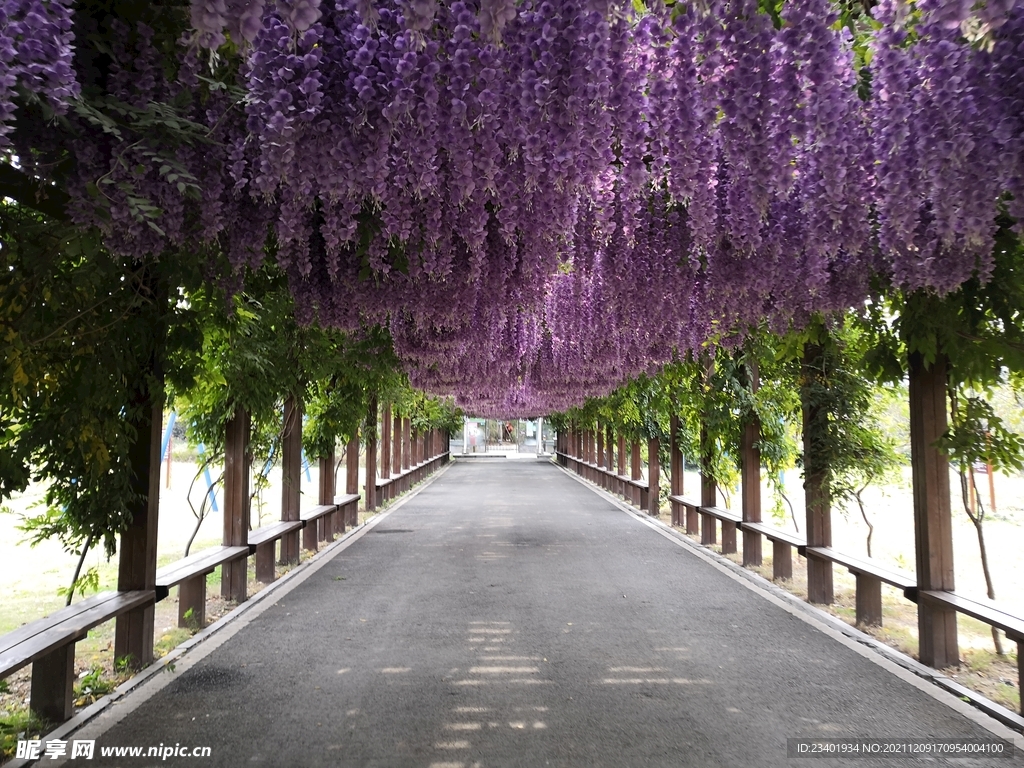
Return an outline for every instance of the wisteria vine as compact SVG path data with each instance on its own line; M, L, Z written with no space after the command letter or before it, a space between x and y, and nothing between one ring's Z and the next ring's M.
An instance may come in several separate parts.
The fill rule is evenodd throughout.
M622 3L596 0L194 0L176 79L166 80L145 29L128 30L109 87L118 100L141 105L196 87L207 48L239 56L243 104L220 92L194 108L190 118L207 129L209 146L182 145L175 159L194 179L201 199L188 201L157 169L140 181L161 212L160 226L142 220L112 184L104 221L90 220L88 184L133 172L124 155L141 152L86 132L76 147L81 179L76 216L103 227L113 250L140 258L191 242L220 247L236 270L261 263L269 232L303 320L350 329L385 324L415 386L456 397L480 415L534 414L565 408L703 344L741 336L743 329L765 322L780 329L863 301L873 274L908 290L952 291L972 276L989 277L998 216L1024 222L1024 7L1017 1L882 0L875 8L866 65L829 0L790 0L774 18L752 0L665 4L655 0L643 14ZM8 2L0 10L0 142L13 124L19 87L60 106L78 94L71 57L70 2Z

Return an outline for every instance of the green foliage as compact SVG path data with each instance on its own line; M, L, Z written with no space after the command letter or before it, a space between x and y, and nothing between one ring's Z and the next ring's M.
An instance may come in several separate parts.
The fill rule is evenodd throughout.
M182 272L158 276L150 267L118 262L101 249L97 234L48 221L16 205L0 204L0 342L4 347L3 381L0 395L0 499L25 489L29 479L47 483L46 513L30 533L57 535L70 553L88 538L103 542L108 555L114 551L117 533L126 526L139 493L133 482L130 452L138 431L150 416L150 403L163 397L159 369L153 362L159 358L167 328L181 324L188 311L166 301L165 279L184 280Z
M802 462L806 475L822 473L827 491L835 502L852 501L868 485L883 478L891 477L900 462L895 442L881 431L876 412L874 387L863 366L865 335L862 328L852 324L820 324L815 341L808 344L801 370L801 394L805 415L804 439L807 443Z
M1024 469L1024 438L1007 427L1003 419L998 416L989 402L980 394L967 394L953 389L950 394L952 406L949 427L940 440L939 445L955 464L965 467L980 463L989 464L997 471L1019 471Z
M88 672L82 676L74 687L75 706L85 706L92 703L115 690L118 684L117 680L109 679L103 667L96 665Z
M64 597L73 598L75 593L83 596L88 592L99 592L99 570L95 566L88 569L77 578L72 584L67 587L58 588L57 594Z
M921 353L928 365L941 353L948 358L951 381L955 385L965 383L975 387L987 387L1024 372L1024 247L1011 229L1011 220L1001 217L993 255L995 264L992 278L983 283L975 277L956 291L943 296L921 291L909 294L883 286L879 287L880 297L869 303L857 317L866 335L865 366L878 381L897 383L906 375L909 353Z
M5 761L15 756L18 740L38 739L49 730L51 724L39 718L26 706L0 713L0 760Z

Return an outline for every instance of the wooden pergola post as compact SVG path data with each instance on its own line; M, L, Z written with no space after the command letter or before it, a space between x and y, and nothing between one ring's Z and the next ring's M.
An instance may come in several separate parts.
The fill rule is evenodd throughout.
M660 440L656 437L648 439L648 513L652 516L658 516L660 509Z
M820 440L817 434L822 418L819 408L802 395L803 405L804 482L806 513L806 538L808 547L831 547L831 501L826 480L827 468L821 466L813 448ZM834 601L832 562L807 556L808 601L813 603L830 604ZM809 343L804 348L803 370L802 375L806 382L823 375L824 351L820 345Z
M602 471L606 466L605 433L604 429L598 423L596 435L596 462L598 466L597 480L602 487L607 487L607 475Z
M403 463L402 453L402 424L401 417L396 413L394 413L391 420L392 424L391 433L392 442L391 447L392 453L391 466L395 475L400 474ZM396 487L392 488L391 495L392 499L401 493L399 486L400 481L393 483Z
M948 458L935 444L947 429L947 360L942 354L928 367L920 353L911 353L909 361L909 386L913 500L915 523L916 561L918 590L954 591L953 541ZM956 610L921 599L918 603L919 657L921 662L938 669L959 665Z
M757 445L760 435L760 424L756 417L751 414L743 426L740 449L742 506L742 518L744 522L762 522L761 494L760 454ZM762 564L762 537L758 532L744 530L743 535L743 565L748 566L758 566Z
M293 396L289 396L285 401L282 443L282 493L281 520L290 522L299 520L301 496L302 404ZM280 542L280 564L285 565L299 563L299 531L293 531L282 536Z
M402 468L404 472L408 472L412 465L412 449L411 426L411 419L407 417L402 419L402 437L403 443ZM407 474L401 478L401 490L406 491L411 487L410 476Z
M717 506L717 495L716 482L713 474L711 445L705 418L702 422L700 436L701 459L700 464L701 494L701 506ZM715 544L717 540L717 519L709 515L700 515L701 521L700 529L701 535L701 543L705 545ZM690 533L690 515L688 512L687 527L687 532Z
M223 546L242 546L248 544L250 508L250 466L251 458L249 449L250 415L247 410L238 407L225 426L225 462L224 483ZM221 565L221 598L241 603L247 599L247 560L240 558ZM273 581L273 559L270 558L271 574L270 579L262 579L259 573L255 575L265 581Z
M360 440L357 429L346 444L346 495L358 494L358 471ZM349 505L350 510L348 519L343 519L343 523L353 527L358 525L358 504Z
M635 439L630 441L630 479L637 481L642 480L641 444ZM641 493L639 487L631 484L629 487L629 497L632 505L638 507L642 507Z
M155 590L156 572L161 456L162 404L157 402L147 392L141 405L139 418L135 421L136 437L129 454L132 470L131 484L139 499L133 506L132 521L121 535L118 577L118 591ZM126 660L132 669L139 669L153 661L154 623L154 603L150 603L120 615L116 618L114 655L116 660ZM70 680L73 675L65 674L59 679ZM55 670L53 677L59 672L69 672L65 670Z
M607 454L605 465L610 472L614 472L615 467L614 450L615 447L613 427L609 424L606 428L606 440L605 442ZM614 483L609 483L610 490L614 490Z
M626 475L626 439L624 434L620 431L617 437L617 468L616 470L617 476L622 477ZM617 480L617 492L625 498L629 499L629 487L622 480Z
M389 402L384 404L381 420L381 450L380 475L383 480L388 480L391 476L392 458L393 454L392 447L392 406ZM394 494L393 484L388 484L383 490L382 495L384 499L393 498Z
M365 486L366 510L371 511L377 508L376 488L377 474L377 451L378 447L377 436L378 406L378 399L376 393L370 397L367 415Z
M318 500L320 505L332 505L337 494L335 473L336 461L336 452L334 448L326 455L319 458L319 479ZM337 511L323 518L323 538L328 542L333 541L335 534L345 533L345 522L341 517L341 512Z
M682 496L684 489L684 476L683 457L678 436L680 424L679 416L674 413L670 416L670 496ZM680 505L676 502L670 502L671 508L671 525L676 526L681 525L680 514Z

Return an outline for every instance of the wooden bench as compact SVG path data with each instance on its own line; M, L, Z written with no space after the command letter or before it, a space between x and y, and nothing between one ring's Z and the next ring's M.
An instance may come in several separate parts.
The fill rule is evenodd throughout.
M722 552L726 554L735 553L737 549L736 536L737 527L741 520L741 516L733 511L715 506L700 506L697 510L701 519L701 543L706 546L716 543L716 520L722 520Z
M275 546L277 541L285 535L303 528L304 524L302 520L282 521L248 532L248 545L250 554L255 554L256 578L265 583L271 583L276 579L275 560Z
M343 494L334 496L334 502L338 509L339 514L337 518L340 522L341 527L340 532L344 532L346 526L353 527L358 526L358 503L361 497L357 494Z
M304 549L315 553L318 549L319 542L333 538L333 524L334 514L339 509L335 503L330 505L322 505L300 512L300 519L303 524L302 542Z
M954 609L958 612L970 616L1005 632L1008 638L1017 643L1018 677L1018 691L1024 682L1024 619L1007 613L988 600L983 601L971 599L953 592L915 589L913 594L917 601L924 600ZM1021 698L1020 712L1024 716L1024 697Z
M625 485L635 490L630 491L630 502L641 509L646 510L648 506L648 500L649 486L647 482L641 479L634 479L630 477L623 476L625 481Z
M696 533L698 528L698 511L701 505L698 501L679 495L671 495L669 498L672 510L672 525L685 525L686 533ZM685 520L678 514L681 506L685 512Z
M905 591L916 590L916 578L905 572L882 565L876 562L847 555L827 547L803 546L801 553L806 557L812 557L839 564L848 568L856 577L856 620L858 624L881 626L882 620L881 584L884 582Z
M206 622L206 577L220 565L249 555L249 546L219 546L196 553L159 569L156 574L156 593L155 598L158 602L167 596L171 587L179 586L178 627L204 627Z
M379 478L375 485L377 499L388 500L394 498L395 492L394 477L389 477L387 478Z
M60 610L49 616L26 625L0 638L0 680L31 663L32 673L30 700L31 709L43 719L55 722L67 721L73 714L73 696L75 644L86 636L90 629L119 615L155 602L154 591L104 592Z
M741 530L754 532L762 535L770 540L773 545L773 580L792 579L793 575L792 566L792 549L806 547L806 541L803 537L780 530L760 522L740 521L739 526Z

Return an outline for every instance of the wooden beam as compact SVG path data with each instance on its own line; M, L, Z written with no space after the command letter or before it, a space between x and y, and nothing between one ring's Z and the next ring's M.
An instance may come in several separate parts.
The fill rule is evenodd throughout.
M299 520L301 497L302 405L293 395L286 399L284 406L282 448L282 491L281 520L287 522ZM282 536L280 544L280 561L282 565L299 563L299 532L295 531Z
M391 464L395 475L399 474L403 463L402 434L402 423L401 418L396 412L392 419L392 428L391 432L392 440L392 459ZM398 483L389 485L389 498L393 498L399 494Z
M225 425L225 466L224 483L223 546L248 546L250 500L249 478L251 457L249 450L250 415L245 409L237 408L234 415ZM247 599L247 564L245 559L238 559L221 566L221 594L224 599L241 603Z
M682 496L684 489L684 481L683 458L678 435L680 424L679 416L673 413L670 417L670 496ZM677 502L671 502L671 525L676 526L681 525L680 506Z
M157 541L159 506L162 403L154 403L148 389L138 410L139 415L134 424L136 438L130 449L129 456L132 472L131 484L139 499L133 505L131 522L121 536L119 558L118 591L155 590L157 558ZM131 668L138 669L153 662L154 607L152 602L118 616L116 620L114 653L116 661L125 660Z
M941 355L928 367L920 353L911 353L909 361L909 388L913 500L915 524L917 583L920 590L954 591L952 524L948 457L935 445L947 428L947 360ZM921 662L938 669L959 665L956 612L953 608L921 600L918 605L919 657Z
M333 504L336 494L336 478L335 474L336 460L336 453L333 447L328 454L319 458L318 504L323 505ZM335 533L344 533L344 521L339 510L324 518L323 528L324 538L328 543L333 541Z
M408 470L412 465L412 449L411 422L411 418L402 418L402 433L403 447L402 466L403 470Z
M346 494L358 494L358 469L360 442L357 430L349 440L346 447ZM355 527L358 523L358 504L353 504L348 507L348 511L342 513L342 519L345 524Z
M660 439L651 437L648 442L648 513L652 516L657 516L660 511L660 463L659 459L660 449Z
M382 479L387 479L391 477L392 455L392 404L389 402L384 405L381 420L381 452L380 475Z
M827 468L821 465L821 458L816 455L815 446L824 442L827 438L819 433L823 428L824 417L819 407L809 396L809 385L801 387L804 457L804 480L806 515L806 538L808 547L832 547L831 514L831 500L827 485ZM808 602L830 605L834 599L832 562L807 556ZM806 343L804 349L801 374L805 382L812 382L823 377L825 352L819 344Z
M700 462L701 506L717 507L717 493L715 479L713 474L711 445L710 438L706 424L706 419L702 419L700 435ZM701 515L701 543L705 545L712 545L716 543L717 537L717 521L714 517L707 515ZM687 532L696 533L696 525L691 532L691 514L696 520L697 514L695 510L687 514Z
M377 465L377 447L378 399L376 394L373 394L369 402L366 423L367 423L365 465L365 495L367 511L375 510L378 502L376 495Z
M758 522L762 521L761 492L761 460L757 443L760 438L760 423L755 414L749 414L742 430L740 452L741 468L742 518L744 522ZM745 531L743 535L743 565L748 566L760 566L762 562L762 536L755 531Z

